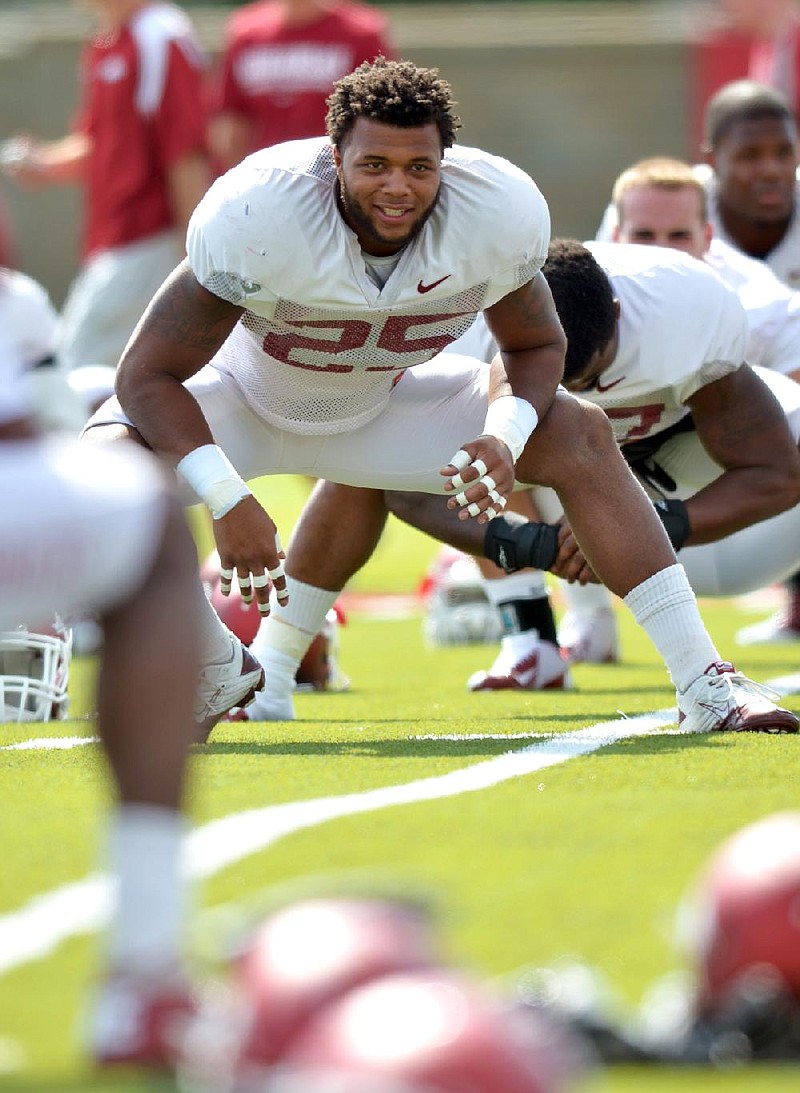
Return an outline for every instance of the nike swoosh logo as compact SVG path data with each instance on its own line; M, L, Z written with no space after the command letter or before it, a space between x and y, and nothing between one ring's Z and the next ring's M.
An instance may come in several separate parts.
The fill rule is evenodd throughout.
M417 291L422 294L427 293L449 278L452 275L448 274L428 285L423 284L422 280L419 281L417 287Z
M627 377L622 377L619 379L615 380L610 383L606 385L602 385L598 380L596 383L596 391L599 393L604 393L617 385L622 382Z

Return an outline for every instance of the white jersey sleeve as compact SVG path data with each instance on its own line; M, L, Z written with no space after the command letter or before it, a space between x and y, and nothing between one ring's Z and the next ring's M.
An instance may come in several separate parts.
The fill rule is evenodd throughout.
M620 301L619 347L612 365L600 376L595 387L580 396L600 405L612 422L619 443L648 437L676 424L689 413L687 402L698 389L738 369L744 362L748 332L746 314L736 294L704 263L672 249L632 244L590 242L586 244L610 278L614 295Z
M375 417L386 404L395 383L407 368L431 359L467 330L478 313L533 278L546 258L550 227L547 205L531 178L508 162L473 149L450 149L443 160L440 197L419 233L408 242L384 286L378 287L369 275L358 239L340 215L331 145L322 138L279 145L253 155L216 182L197 207L188 228L187 254L196 278L208 290L244 308L242 319L212 364L235 380L251 408L267 421L295 432L318 435L355 429Z

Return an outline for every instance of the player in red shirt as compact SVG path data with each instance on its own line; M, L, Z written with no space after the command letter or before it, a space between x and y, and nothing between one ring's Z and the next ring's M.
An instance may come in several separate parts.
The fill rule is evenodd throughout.
M91 0L99 21L96 33L86 45L81 60L82 101L71 133L57 141L17 140L16 154L5 163L6 172L25 185L81 182L85 188L85 219L82 242L83 266L71 288L61 320L58 355L67 369L91 362L115 366L132 331L152 295L183 256L186 224L209 181L204 104L205 61L188 16L173 3L148 0Z
M221 69L214 93L211 138L213 150L221 165L227 169L255 150L281 142L325 134L326 100L336 81L365 61L371 61L380 54L390 57L395 53L387 36L387 19L379 10L352 0L259 0L236 11L229 19Z

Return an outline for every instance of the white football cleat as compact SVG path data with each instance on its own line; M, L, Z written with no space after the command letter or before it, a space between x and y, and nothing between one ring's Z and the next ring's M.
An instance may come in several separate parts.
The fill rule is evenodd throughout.
M603 664L616 663L620 660L618 630L616 618L612 609L608 607L598 607L588 611L567 610L558 627L559 644L571 663L582 663Z
M797 733L800 722L794 714L775 705L772 699L776 693L736 672L732 664L725 662L712 663L683 693L678 692L679 725L686 733L733 732L750 731L772 733Z
M792 621L786 609L782 609L766 619L740 629L735 636L736 643L743 646L771 643L783 643L800 642L800 629L792 625Z
M194 714L198 727L197 740L204 741L216 723L232 708L247 706L264 683L264 670L255 657L234 635L230 633L231 659L225 663L207 665L200 671Z
M469 678L467 686L470 691L490 691L514 689L524 690L567 689L571 687L567 659L555 644L540 639L536 630L503 636L499 654L489 671L478 671Z

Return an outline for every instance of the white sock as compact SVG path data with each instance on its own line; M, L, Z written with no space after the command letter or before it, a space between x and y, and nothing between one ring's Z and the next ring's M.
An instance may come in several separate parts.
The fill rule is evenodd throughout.
M676 689L682 692L713 663L722 660L708 633L699 612L695 597L682 566L678 564L661 570L632 589L623 600L653 642L664 660Z
M563 596L567 609L579 615L584 614L589 614L599 609L611 607L611 595L606 587L600 584L591 584L581 585L575 582L560 581L559 589Z
M262 622L250 649L265 669L264 695L285 695L293 689L295 673L313 639L321 630L327 614L338 597L338 592L317 588L287 576L287 588L289 592L289 601L285 608L274 603L270 616Z
M186 890L182 875L182 847L186 821L179 811L143 804L127 804L117 807L111 822L109 852L111 872L118 877L118 901L109 936L109 960L112 969L121 968L145 974L156 973L178 966L181 960L186 918Z
M502 603L514 600L543 598L547 593L544 575L541 571L528 569L497 578L483 579L483 587L489 602L496 606Z
M231 633L219 617L204 592L202 585L198 580L196 584L198 597L202 600L199 611L200 664L205 665L228 663L231 659Z

